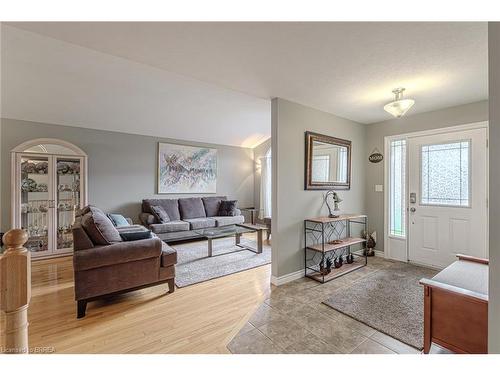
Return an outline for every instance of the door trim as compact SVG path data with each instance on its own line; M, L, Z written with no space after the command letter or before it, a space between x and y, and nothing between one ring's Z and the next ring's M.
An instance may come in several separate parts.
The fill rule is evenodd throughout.
M390 164L390 142L396 140L406 140L417 137L424 136L444 134L463 131L485 128L486 130L486 197L487 203L486 236L486 245L489 249L489 157L489 148L488 144L489 136L489 121L482 121L467 124L427 130L404 133L396 135L385 136L384 139L384 226L384 256L389 259L393 259L406 262L409 262L409 251L407 238L408 234L408 215L405 215L405 230L406 236L403 238L389 235L389 208L390 192L389 188L390 182L389 170ZM406 254L405 259L398 258L391 254L390 240L405 241ZM408 175L406 172L405 181L405 195L407 195ZM405 166L408 173L409 161L407 157ZM408 210L408 198L406 201L406 210Z

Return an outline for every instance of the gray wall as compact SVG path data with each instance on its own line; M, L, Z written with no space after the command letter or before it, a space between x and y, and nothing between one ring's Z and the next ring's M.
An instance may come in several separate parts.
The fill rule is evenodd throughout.
M387 136L459 125L488 120L488 100L479 102L463 105L430 112L406 116L400 119L395 119L368 125L366 127L366 151L364 159L366 166L366 212L368 216L371 230L376 230L377 234L378 242L376 246L377 250L384 250L384 192L375 192L375 185L378 184L384 185L384 161L376 164L369 162L367 158L374 148L378 148L383 155L384 153L384 137Z
M271 139L269 139L257 146L253 149L254 155L255 168L254 173L254 208L260 208L260 197L261 171L260 167L261 163L261 158L265 156L268 150L271 146Z
M121 133L8 119L2 119L1 135L2 189L2 229L7 230L10 225L10 150L24 141L43 137L64 139L80 147L88 154L89 160L88 192L89 202L109 212L118 212L131 217L137 222L142 199L156 196L166 198L179 196L168 194L156 195L157 144L159 141L212 147L218 149L218 167L217 194L223 194L239 200L239 206L252 206L254 201L253 150L248 148L196 143Z
M343 118L282 99L278 98L272 100L273 198L273 239L273 256L272 273L275 278L304 269L303 236L303 221L307 218L327 215L327 208L323 204L324 191L304 191L304 134L307 130L352 141L352 165L351 190L338 192L342 199L341 210L347 213L365 213L365 148L366 126Z
M497 163L500 162L500 23L489 23L489 97L490 101L489 112L490 123L489 132L490 145L489 149L490 167L490 173L489 188L492 193L490 196L489 219L489 241L490 245L489 254L490 263L489 268L489 317L488 334L489 342L488 349L489 353L500 354L500 249L498 246L500 239L500 198L496 192L500 184L500 179L499 168Z

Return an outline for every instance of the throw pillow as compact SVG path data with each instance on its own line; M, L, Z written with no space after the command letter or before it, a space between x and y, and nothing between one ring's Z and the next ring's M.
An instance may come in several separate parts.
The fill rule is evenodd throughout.
M218 214L218 216L236 216L236 212L237 200L222 200L220 204Z
M151 206L151 210L156 219L161 223L165 223L170 221L170 217L162 206Z
M95 245L108 245L114 242L121 242L122 240L118 231L113 224L110 219L99 210L92 210L92 209L84 215L82 219L82 225L85 230Z
M122 227L131 225L129 223L123 215L117 214L107 214L108 218L112 221L115 227Z
M121 238L125 241L133 241L147 239L152 238L152 234L150 230L146 231L142 230L143 231L129 232L124 232L120 233Z

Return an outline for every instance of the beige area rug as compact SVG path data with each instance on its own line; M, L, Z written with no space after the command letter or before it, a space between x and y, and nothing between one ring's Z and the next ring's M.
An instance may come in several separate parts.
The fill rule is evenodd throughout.
M179 244L170 245L177 250L178 262L176 266L176 276L175 280L177 287L181 288L187 286L216 278L243 271L271 263L271 247L264 244L262 254L257 254L248 250L244 250L235 245L233 238L214 239L213 246L213 257L208 257L207 253L208 245L206 240ZM257 247L256 242L242 237L241 243L253 248Z
M357 320L420 350L423 348L423 288L419 283L419 279L433 277L438 271L403 263L396 263L387 268L379 270L344 288L340 289L333 294L323 303Z

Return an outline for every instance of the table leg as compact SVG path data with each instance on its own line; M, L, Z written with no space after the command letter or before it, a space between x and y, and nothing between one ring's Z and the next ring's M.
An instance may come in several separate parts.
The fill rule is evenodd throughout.
M208 238L208 256L211 257L212 257L213 253L213 240L210 238Z
M263 232L260 228L258 231L257 229L257 253L262 253L263 249Z
M240 244L241 240L241 234L237 233L235 236L235 244L238 245Z

